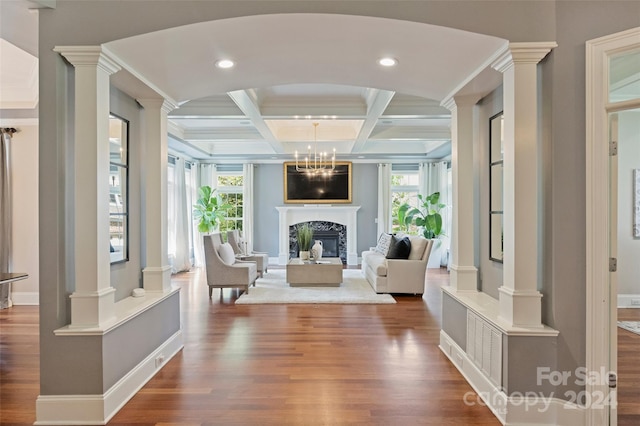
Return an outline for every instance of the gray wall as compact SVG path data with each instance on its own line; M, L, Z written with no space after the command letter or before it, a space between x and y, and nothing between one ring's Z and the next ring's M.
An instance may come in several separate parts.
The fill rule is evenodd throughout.
M102 353L104 368L101 394L109 389L150 354L180 330L180 303L179 292L131 320L106 334L102 343ZM162 354L167 358L171 354Z
M377 164L371 164L355 163L353 167L353 204L362 206L358 211L358 241L357 250L359 257L362 252L377 244L377 239L377 189L378 169Z
M275 207L283 205L283 168L282 164L259 164L255 167L254 174L254 192L255 196L254 209L254 249L258 251L267 251L270 257L277 257L279 248L278 236L279 218L279 214Z
M66 165L66 148L70 130L66 118L69 92L65 86L68 75L61 59L52 49L55 45L94 45L142 33L195 22L261 13L316 12L377 16L436 24L500 37L513 41L556 41L559 45L540 66L543 149L543 212L541 232L544 236L541 290L543 294L543 321L560 331L558 342L558 369L573 371L585 362L585 41L640 25L640 1L517 1L396 2L392 1L291 2L273 1L204 2L200 1L153 2L153 18L149 18L149 1L100 1L82 2L58 0L56 9L41 11L39 44L40 74L40 181L41 327L42 393L53 393L61 385L52 380L53 359L67 354L71 349L51 338L51 329L69 323L66 285L73 281L67 272L74 259L68 258L70 232L65 221L65 181L73 177ZM75 373L75 369L66 372L76 381L87 380Z
M254 174L254 191L255 195L254 212L254 247L256 251L267 251L270 257L278 257L278 239L279 216L276 207L285 205L283 197L283 164L257 164ZM377 164L354 163L352 167L352 204L361 206L357 214L358 226L357 233L358 237L357 248L358 254L375 244L377 240L377 226L375 221L377 213Z

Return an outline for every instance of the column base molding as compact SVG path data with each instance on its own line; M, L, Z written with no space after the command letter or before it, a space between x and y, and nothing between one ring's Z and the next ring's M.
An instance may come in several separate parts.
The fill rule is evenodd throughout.
M147 267L143 269L143 285L146 292L167 292L170 288L171 267L168 265L158 267Z
M499 289L499 318L505 321L512 326L534 328L542 328L544 327L541 321L541 304L542 294L536 290L530 290L524 291L520 290L516 290L502 285Z
M462 266L453 264L451 265L450 280L450 286L460 291L477 291L478 287L478 269L474 266Z
M115 289L112 286L95 292L75 292L70 295L71 305L71 321L70 328L79 327L83 328L90 327L97 327L113 319L115 315L114 310L115 303L114 298Z

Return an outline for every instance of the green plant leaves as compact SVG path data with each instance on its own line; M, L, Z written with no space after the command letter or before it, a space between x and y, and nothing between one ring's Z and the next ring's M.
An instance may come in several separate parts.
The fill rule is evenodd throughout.
M229 204L222 204L220 205L214 189L209 186L203 186L198 189L198 192L200 197L193 206L193 216L195 220L199 221L198 226L199 233L211 233L216 229L219 222L226 217L227 212L232 206Z
M442 223L442 217L439 211L446 206L439 202L440 192L435 192L425 197L420 194L418 196L420 203L420 207L412 207L408 204L404 204L399 207L397 217L399 222L406 229L414 222L417 228L421 228L424 237L430 239L437 238L443 234Z
M306 223L297 226L296 229L299 250L304 251L309 251L311 247L311 242L313 235L313 229L310 224Z

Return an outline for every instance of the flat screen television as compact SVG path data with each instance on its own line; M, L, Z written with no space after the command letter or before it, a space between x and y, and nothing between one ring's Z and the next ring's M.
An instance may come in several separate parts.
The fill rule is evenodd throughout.
M311 174L303 171L296 171L296 167L295 162L284 162L284 203L305 203L309 204L330 203L352 203L352 162L335 162L335 169L326 173Z

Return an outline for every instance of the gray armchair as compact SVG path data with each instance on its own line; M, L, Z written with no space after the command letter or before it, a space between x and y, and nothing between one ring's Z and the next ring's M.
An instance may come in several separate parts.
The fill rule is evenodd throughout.
M252 261L256 262L258 272L261 277L267 272L268 266L268 253L252 251L250 253L246 253L246 246L243 247L243 244L241 236L238 230L231 230L227 232L227 241L233 249L235 254L241 257L242 260Z
M250 261L243 261L235 259L232 248L227 244L223 244L221 234L215 233L203 236L206 268L206 277L209 288L209 298L211 298L213 288L244 288L247 293L249 292L249 286L254 285L258 276L256 262Z

